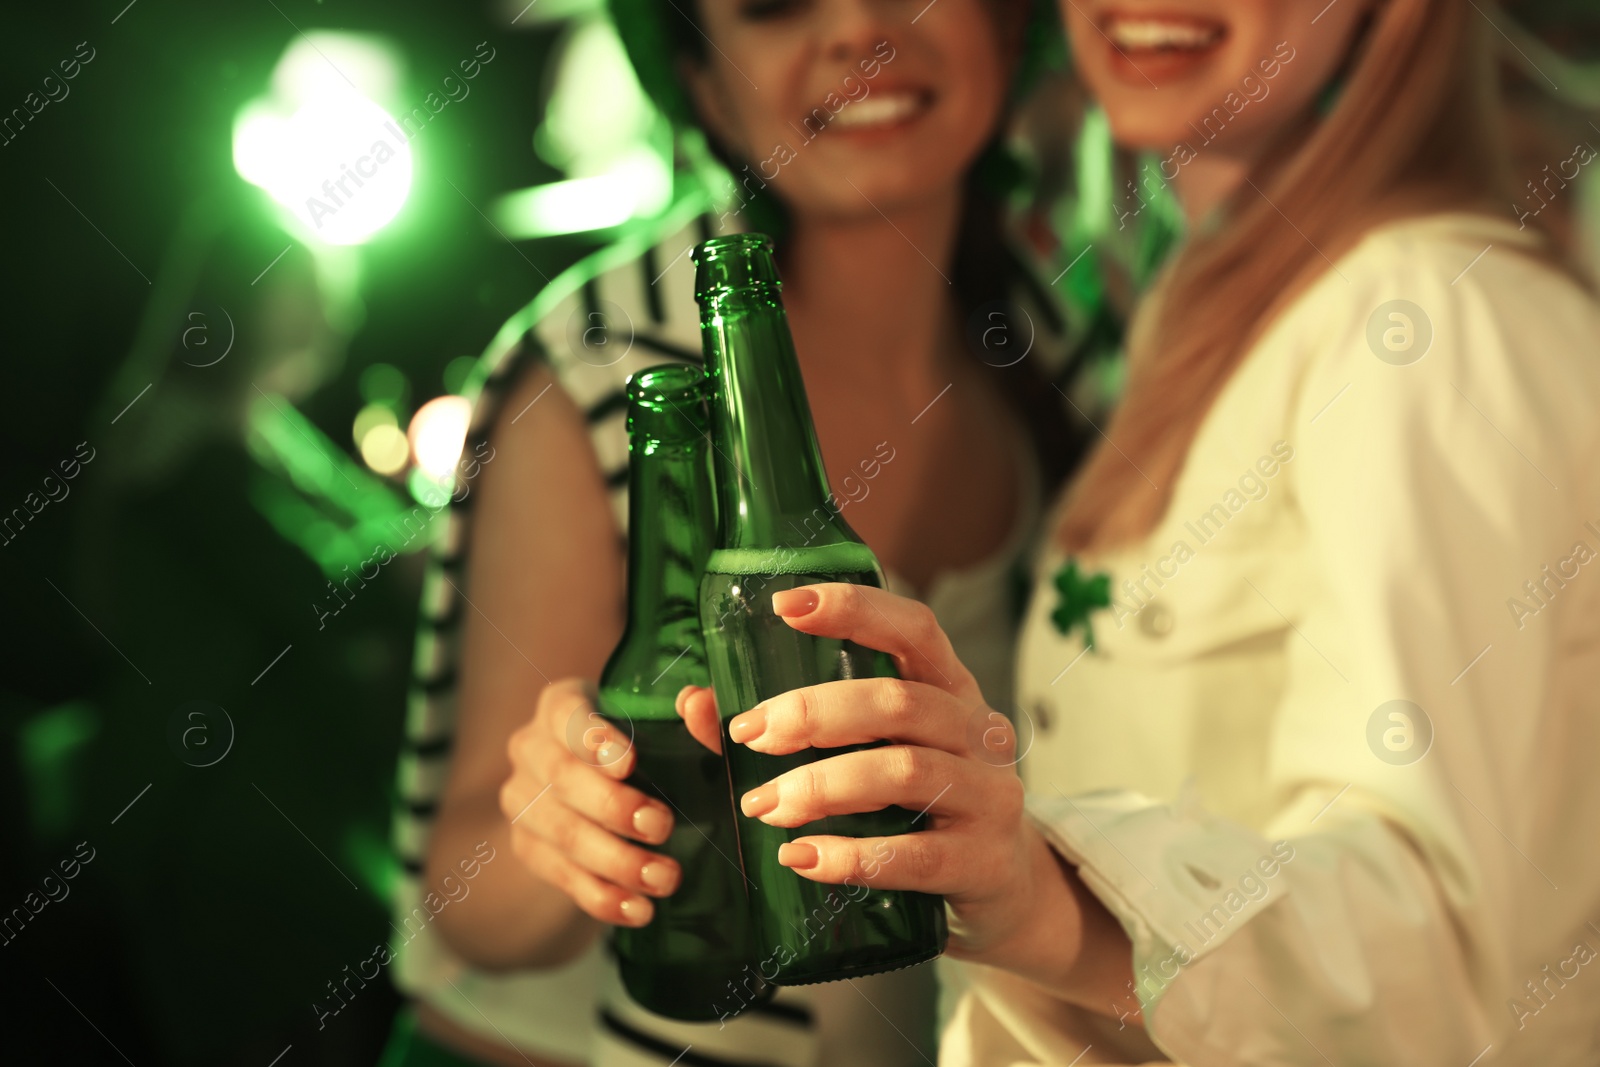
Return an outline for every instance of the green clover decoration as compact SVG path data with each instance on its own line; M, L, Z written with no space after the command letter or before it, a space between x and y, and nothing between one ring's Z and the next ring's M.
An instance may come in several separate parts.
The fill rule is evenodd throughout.
M1090 615L1096 609L1110 606L1110 574L1104 571L1093 575L1081 573L1076 559L1069 559L1053 578L1054 584L1059 594L1059 601L1051 616L1052 623L1065 636L1081 623L1084 631L1086 649L1093 649L1095 645Z

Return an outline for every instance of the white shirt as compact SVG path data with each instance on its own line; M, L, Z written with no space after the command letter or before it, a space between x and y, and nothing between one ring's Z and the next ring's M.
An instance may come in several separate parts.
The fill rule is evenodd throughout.
M1531 256L1532 234L1487 216L1439 215L1379 227L1300 296L1255 344L1202 423L1162 523L1141 543L1079 561L1086 572L1110 571L1114 606L1093 614L1094 650L1051 625L1060 550L1044 551L1022 640L1018 693L1036 728L1023 767L1031 815L1128 931L1147 1029L1076 1009L1003 972L977 966L942 1045L941 1064L1127 1063L1384 1065L1594 1064L1600 1041L1600 463L1600 308L1563 274Z

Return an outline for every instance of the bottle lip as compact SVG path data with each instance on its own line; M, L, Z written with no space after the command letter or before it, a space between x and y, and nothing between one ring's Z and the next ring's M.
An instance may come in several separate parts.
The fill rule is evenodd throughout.
M685 439L701 436L706 432L707 422L704 406L707 394L705 373L700 367L684 364L664 364L629 375L625 385L627 404L627 428L630 435L647 437L654 440Z
M695 246L690 255L696 265L695 295L697 302L706 305L727 294L739 292L757 292L770 295L782 290L774 259L774 245L770 236L760 233L739 233L712 238Z
M766 234L752 231L725 235L710 238L696 246L691 253L697 263L703 258L714 257L721 254L742 251L764 250L770 253L773 249L772 239Z

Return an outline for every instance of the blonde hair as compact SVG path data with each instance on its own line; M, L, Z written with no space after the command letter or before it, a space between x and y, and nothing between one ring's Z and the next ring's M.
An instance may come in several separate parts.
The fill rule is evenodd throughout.
M1068 552L1107 548L1140 540L1160 522L1196 432L1222 387L1277 313L1371 227L1390 218L1441 210L1489 208L1494 194L1506 188L1506 156L1499 130L1495 70L1485 21L1458 0L1388 0L1375 8L1349 59L1344 93L1326 119L1290 139L1273 158L1263 161L1225 208L1226 222L1214 231L1193 236L1171 265L1153 320L1131 337L1126 390L1100 444L1089 457L1059 511L1055 536Z

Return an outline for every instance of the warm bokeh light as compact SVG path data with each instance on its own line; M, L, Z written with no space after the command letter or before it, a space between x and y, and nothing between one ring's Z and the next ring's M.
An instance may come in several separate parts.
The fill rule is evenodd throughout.
M419 408L411 420L408 433L411 450L419 467L435 479L444 479L454 471L463 449L471 412L470 403L461 396L447 395L435 398Z
M372 470L385 475L395 475L405 468L409 459L410 450L406 435L393 425L381 424L372 427L360 440L359 447L363 459Z
M386 425L390 427L398 427L398 421L394 411L389 405L382 403L369 403L360 410L354 420L352 430L352 439L359 445L371 430L380 425Z

